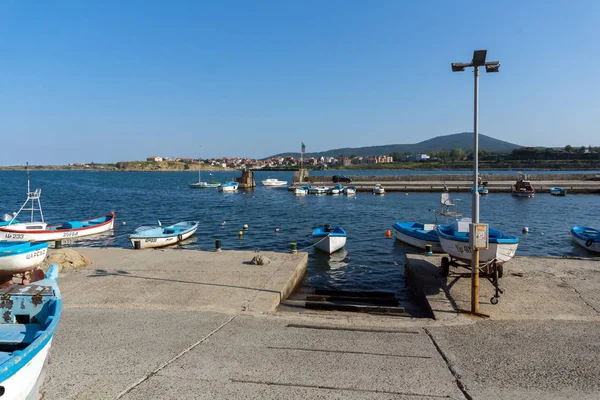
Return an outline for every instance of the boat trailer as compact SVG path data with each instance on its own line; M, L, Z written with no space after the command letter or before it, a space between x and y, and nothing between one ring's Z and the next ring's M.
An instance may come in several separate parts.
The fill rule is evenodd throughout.
M493 286L495 291L494 296L490 299L490 303L494 305L498 304L500 295L505 292L499 287L499 279L503 277L503 263L499 262L495 259L488 261L480 264L478 268L481 277L485 277ZM458 259L451 256L449 257L444 256L441 260L441 274L445 277L449 276L450 271L449 270L450 266L458 268L462 267L470 271L472 268L469 262L471 260Z

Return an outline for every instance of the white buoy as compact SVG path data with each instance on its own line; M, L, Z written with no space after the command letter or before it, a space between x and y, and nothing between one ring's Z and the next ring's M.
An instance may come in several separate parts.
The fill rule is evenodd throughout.
M122 225L126 225L126 222L124 221L123 220Z
M280 230L280 228L275 228L275 232L279 232Z
M243 227L243 229L247 230L248 228L248 224L244 224Z
M224 221L223 220L222 225L225 225L226 223L226 221Z
M522 230L523 233L529 233L529 228L527 227L523 227Z

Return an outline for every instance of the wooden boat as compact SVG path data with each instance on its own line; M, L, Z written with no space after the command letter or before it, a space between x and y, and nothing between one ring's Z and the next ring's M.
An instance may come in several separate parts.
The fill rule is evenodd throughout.
M288 182L286 181L281 181L277 179L271 178L261 181L264 186L271 187L281 187L287 185Z
M356 194L356 186L349 186L344 189L344 193L347 195L352 195Z
M338 185L333 186L330 191L329 193L333 195L338 195L341 193L343 193L344 187L340 184L336 184Z
M593 228L585 226L573 226L570 232L571 232L573 242L579 246L591 252L600 253L600 230Z
M300 187L296 187L294 190L295 195L307 195L309 192L311 188L311 186L304 186Z
M314 244L316 248L330 254L342 248L346 243L346 233L342 227L337 227L333 229L330 225L324 225L326 226L317 228L313 231L312 236L314 240Z
M552 187L550 190L550 194L556 196L566 196L567 192L567 190L559 187Z
M44 279L36 281L27 285L11 285L0 288L0 294L3 300L3 317L0 321L0 389L2 399L37 399L41 398L40 390L45 376L51 343L59 323L62 307L62 301L57 281L58 277L58 265L54 264L49 267Z
M516 183L512 186L511 195L517 197L524 197L533 198L535 194L535 191L529 180L527 180L527 175L523 174L519 172Z
M48 242L0 242L0 276L11 276L17 273L28 271L41 264L47 255Z
M163 227L159 224L158 226L143 226L136 229L129 237L130 240L134 249L157 248L176 244L192 236L197 230L199 222L197 221L186 221Z
M311 187L309 193L318 195L327 194L330 190L330 188L325 186L319 186L315 187Z
M465 218L455 222L451 225L438 225L437 230L441 246L444 252L448 253L453 258L470 264L472 251L469 240L469 229L470 219ZM489 228L488 250L479 250L479 257L480 263L496 260L496 264L500 265L509 260L514 256L518 246L519 240L517 237L506 234L493 228Z
M373 194L385 194L385 190L383 186L380 185L382 184L376 184L376 185L373 189Z
M229 183L224 183L219 186L218 189L219 191L224 192L232 192L237 191L239 184L238 182L227 182Z
M103 216L87 220L75 221L69 221L58 224L48 225L44 222L20 222L9 224L4 226L0 226L0 241L9 241L16 242L33 241L37 242L52 241L67 239L74 239L106 232L113 229L114 224L115 212Z
M424 250L428 244L432 246L432 252L440 253L444 252L441 246L437 231L437 225L433 224L425 224L414 222L396 222L393 226L394 237L400 241L410 245Z

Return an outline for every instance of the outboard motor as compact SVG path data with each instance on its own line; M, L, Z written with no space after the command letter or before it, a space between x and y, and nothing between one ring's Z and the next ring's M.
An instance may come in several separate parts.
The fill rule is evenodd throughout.
M331 225L327 224L326 224L324 228L324 231L327 232L331 232L332 230L332 229Z

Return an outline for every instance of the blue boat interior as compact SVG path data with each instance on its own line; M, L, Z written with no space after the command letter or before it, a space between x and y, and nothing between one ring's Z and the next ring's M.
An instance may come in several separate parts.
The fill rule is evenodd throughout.
M46 275L46 279L27 285L12 285L0 288L0 381L4 381L32 359L43 346L49 341L57 326L61 311L62 303L56 280L58 276L58 265L51 265Z
M10 256L20 254L27 253L43 249L48 247L48 242L0 242L0 257Z
M443 237L452 240L464 242L469 242L469 234L468 227L471 221L463 220L461 221L457 221L452 225L442 225L438 226L438 234ZM490 227L489 230L489 236L488 241L491 243L507 244L518 243L519 239L515 236L507 234L503 232Z
M593 239L597 239L600 240L600 230L591 227L581 226L576 226L572 227L571 232L576 236L583 240Z
M419 239L436 242L439 242L439 239L435 224L425 224L414 222L398 222L394 224L394 229L405 234Z
M342 227L331 228L331 226L327 225L326 226L317 228L313 231L312 236L315 237L323 237L328 236L341 237L345 237L346 233Z
M193 229L197 225L197 221L187 221L183 222L180 222L176 224L164 227L158 226L143 226L136 229L130 238L146 238L167 237L186 233Z

